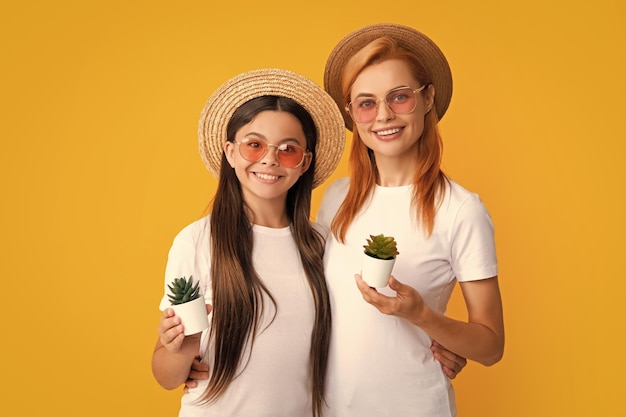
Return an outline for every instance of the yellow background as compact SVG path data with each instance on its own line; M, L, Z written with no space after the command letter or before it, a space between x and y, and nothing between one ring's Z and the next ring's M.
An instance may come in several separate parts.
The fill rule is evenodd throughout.
M624 186L626 8L621 1L532 0L522 1L355 1L317 0L306 4L293 1L58 1L3 2L0 6L0 133L2 297L0 414L12 416L176 416L181 390L164 391L153 380L149 366L159 315L158 306L167 251L175 232L200 216L217 186L198 158L196 128L200 111L209 94L229 77L246 70L274 66L300 72L321 84L326 55L345 34L363 25L378 22L396 22L416 27L436 41L448 58L454 75L454 100L441 124L445 142L444 170L464 186L479 193L492 214L496 227L507 335L505 358L491 369L472 363L455 381L460 416L614 416L623 414L625 276L623 272ZM465 312L456 292L449 314L461 318ZM347 174L344 161L333 178ZM315 211L324 187L315 191Z

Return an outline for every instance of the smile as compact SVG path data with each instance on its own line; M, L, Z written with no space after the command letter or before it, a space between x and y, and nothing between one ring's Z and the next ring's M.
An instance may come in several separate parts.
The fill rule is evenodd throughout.
M384 136L392 135L397 133L400 132L401 128L391 128L393 129L389 129L375 132L377 135Z
M261 179L266 180L276 180L280 177L279 176L255 172L255 175Z

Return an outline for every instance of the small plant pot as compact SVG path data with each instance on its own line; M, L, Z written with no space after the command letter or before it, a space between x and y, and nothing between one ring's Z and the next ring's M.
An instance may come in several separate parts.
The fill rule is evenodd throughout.
M396 258L388 259L385 260L372 257L364 253L364 258L362 266L362 271L361 275L364 281L370 286L376 288L382 288L387 286Z
M209 326L208 316L204 297L200 297L191 301L181 304L172 305L171 307L174 311L176 315L180 317L184 328L184 333L186 336L198 333L208 328Z

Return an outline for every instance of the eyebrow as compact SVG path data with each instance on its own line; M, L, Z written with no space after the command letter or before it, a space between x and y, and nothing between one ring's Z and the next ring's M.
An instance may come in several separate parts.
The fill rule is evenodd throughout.
M265 135L252 131L254 132L249 132L242 138L246 138L250 136L255 136L267 142L269 142L268 141ZM298 145L302 146L298 140L297 138L288 137L280 140L279 139L279 143L294 142Z
M385 92L385 96L390 93L390 92L398 89L407 88L413 88L407 85L399 85L401 86L397 86ZM365 93L360 93L354 98L365 97L378 97L372 93L363 92Z

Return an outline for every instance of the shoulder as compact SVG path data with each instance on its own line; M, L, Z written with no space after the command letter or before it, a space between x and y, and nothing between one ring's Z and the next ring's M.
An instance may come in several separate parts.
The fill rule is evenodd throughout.
M320 234L324 240L325 240L329 232L329 230L327 226L322 224L318 221L312 221L311 224L311 228L312 226L313 230Z
M446 191L446 197L452 201L461 202L465 200L475 194L455 181L448 178L448 185Z
M493 227L490 215L485 205L478 194L465 188L454 181L450 180L440 207L438 213L442 220L445 218L449 224L458 226L464 224L484 225L489 228Z
M329 188L338 189L344 189L347 191L348 188L350 183L350 178L348 177L341 177L332 182L329 186Z
M442 207L445 207L450 210L455 211L462 209L475 208L479 208L486 209L478 194L469 190L452 180L449 180L442 202Z
M191 244L195 245L199 241L207 239L210 234L210 214L189 224L179 231L174 238L173 245L178 245Z
M325 191L318 211L317 220L325 230L328 230L331 222L345 198L349 188L349 178L345 177L336 180L327 187Z
M340 178L331 183L326 189L322 201L321 205L339 206L343 201L349 190L350 182L348 177L343 177L345 178Z
M348 177L344 177L336 180L329 185L325 191L324 196L324 200L328 200L339 199L342 201L349 189L350 181Z

